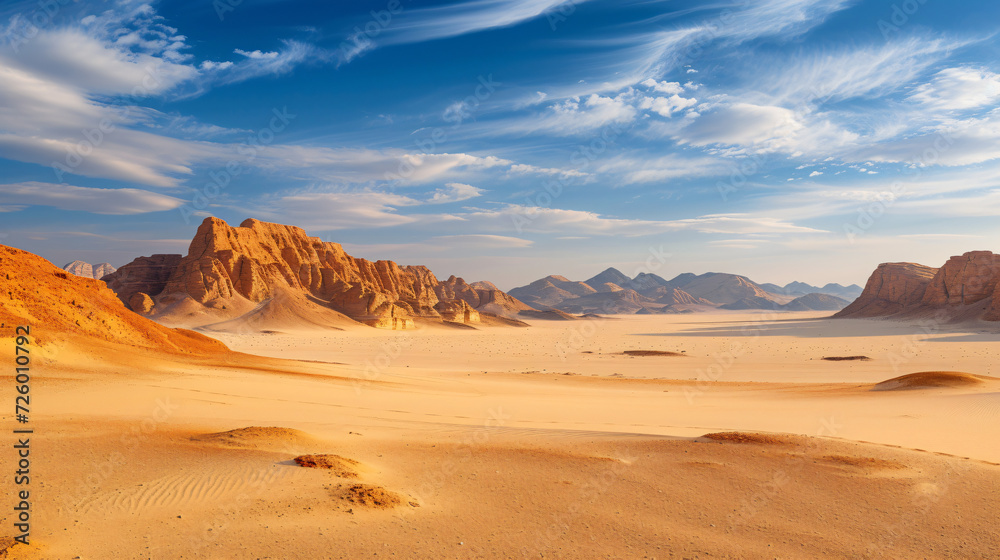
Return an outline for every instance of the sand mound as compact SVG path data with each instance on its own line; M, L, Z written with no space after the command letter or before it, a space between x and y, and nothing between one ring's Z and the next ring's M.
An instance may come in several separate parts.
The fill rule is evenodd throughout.
M702 437L721 442L767 444L771 445L780 444L787 444L791 443L789 439L767 434L740 432L720 432L706 434Z
M347 501L361 506L378 509L387 509L396 507L402 504L402 500L399 495L384 488L377 486L361 484L349 486L343 495L343 499Z
M561 321L570 320L578 320L578 317L562 311L554 309L544 311L530 310L523 310L518 313L519 316L530 319L551 320L557 320Z
M893 469L904 469L906 466L898 462L882 459L870 457L862 457L839 455L827 455L819 458L821 460L833 464L851 466L866 469L876 469L880 470Z
M343 330L350 327L360 327L364 325L337 311L333 310L309 295L288 290L283 290L256 305L253 309L232 319L202 326L202 330L218 332L245 333L254 333L277 330Z
M252 449L301 446L315 442L314 438L308 434L299 430L280 427L246 427L223 432L204 434L190 438L195 441L205 442L227 447L248 448Z
M488 312L480 311L480 321L483 325L492 326L503 326L526 327L530 326L529 324L519 320Z
M861 355L855 356L835 356L823 357L820 359L827 361L869 361L872 359L870 357Z
M875 385L872 390L876 391L899 390L909 390L931 388L956 388L973 386L983 384L986 378L962 372L933 371L913 373L901 376L884 381Z
M331 454L312 454L299 456L294 458L295 463L302 467L309 468L325 469L330 471L333 475L343 478L356 478L359 476L356 468L359 464L358 461L340 456Z
M620 354L631 356L686 356L685 354L677 352L652 350L626 350Z
M228 353L228 348L220 342L200 334L182 329L172 329L145 318L127 309L115 294L102 281L80 277L65 272L39 256L11 247L0 245L0 293L8 294L0 308L0 335L11 336L16 325L32 325L35 344L45 344L52 339L69 340L84 340L86 348L105 342L174 353L195 354Z

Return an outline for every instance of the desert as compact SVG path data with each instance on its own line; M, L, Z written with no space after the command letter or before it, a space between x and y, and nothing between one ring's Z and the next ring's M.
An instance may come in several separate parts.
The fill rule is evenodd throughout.
M1000 465L1000 2L903 0L362 0L7 0L0 2L0 521L0 560L716 560L999 560Z
M155 307L179 299L178 292L146 294L156 304L130 310L123 300L138 301L123 284L72 276L32 254L6 247L0 261L9 303L3 305L2 328L31 323L33 426L34 525L28 545L4 538L5 554L12 558L538 558L817 558L989 558L1000 546L990 515L1000 480L1000 424L1000 372L992 359L1000 334L994 321L964 319L974 304L933 300L935 316L908 292L936 285L929 276L920 284L876 271L858 302L887 297L917 307L918 319L834 318L829 311L726 310L671 314L585 315L536 311L490 286L479 306L507 300L507 321L476 321L429 300L404 329L396 322L354 320L335 308L372 313L334 293L329 301L295 294L324 288L271 276L249 284L269 294L250 306L232 289L180 312L156 314ZM275 257L252 254L237 268L202 265L220 276L193 285L181 260L169 275L158 273L161 286L223 286ZM394 301L392 282L372 286L367 301ZM936 272L952 287L963 279L949 268ZM395 298L410 317L422 307ZM190 254L207 255L199 234ZM15 337L6 337L2 351L14 354ZM223 239L235 235L206 219ZM436 285L429 272L416 281ZM445 285L469 285L452 277ZM17 491L7 477L4 491Z

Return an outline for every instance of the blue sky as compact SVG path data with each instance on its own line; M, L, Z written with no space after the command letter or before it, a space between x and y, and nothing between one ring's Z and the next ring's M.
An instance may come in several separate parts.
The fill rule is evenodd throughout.
M762 282L862 283L880 261L913 261L936 266L965 250L996 249L1000 205L1000 6L992 2L781 0L718 2L639 0L515 0L319 2L268 0L185 0L148 3L35 0L3 3L0 16L0 242L35 252L59 264L76 259L121 265L140 255L185 251L198 223L209 214L237 224L247 217L296 225L325 240L341 242L354 255L430 266L440 278L453 274L510 288L551 273L584 279L611 265L627 273L736 272Z

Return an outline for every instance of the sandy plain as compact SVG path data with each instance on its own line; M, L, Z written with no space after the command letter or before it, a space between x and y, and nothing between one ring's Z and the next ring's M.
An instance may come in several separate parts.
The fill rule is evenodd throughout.
M1000 558L994 511L1000 491L1000 384L997 361L1000 333L988 324L955 326L863 320L826 320L821 313L745 313L622 317L574 321L530 321L530 328L489 327L477 330L425 325L416 331L345 330L211 333L241 354L211 359L167 359L158 354L51 345L35 360L32 451L33 545L10 547L6 557L31 559L248 558ZM881 381L916 372L959 372L924 376L942 386L875 387ZM302 468L293 459L304 454L332 454L349 469ZM675 352L682 356L629 356L631 350ZM5 507L2 523L8 533L13 514ZM859 356L869 360L828 361L821 358ZM5 475L4 496L13 492Z

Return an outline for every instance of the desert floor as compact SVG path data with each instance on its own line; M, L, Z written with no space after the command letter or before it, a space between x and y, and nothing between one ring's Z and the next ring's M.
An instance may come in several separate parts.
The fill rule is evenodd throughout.
M464 329L433 326L403 333L355 327L344 331L212 334L243 354L216 360L171 360L155 354L48 347L35 359L32 398L32 545L11 547L7 557L36 559L477 558L999 558L996 506L1000 482L1000 380L932 375L950 387L873 391L875 383L914 372L941 371L1000 377L1000 335L994 327L822 319L820 313L742 314L622 317L564 322L535 320L529 328ZM333 454L333 469L303 468L292 459L302 454ZM710 432L766 432L721 440L701 437ZM683 356L628 356L631 350L670 351ZM825 361L821 357L867 355L868 361ZM11 533L12 509L3 508L3 534ZM3 495L12 496L11 476L4 475Z

